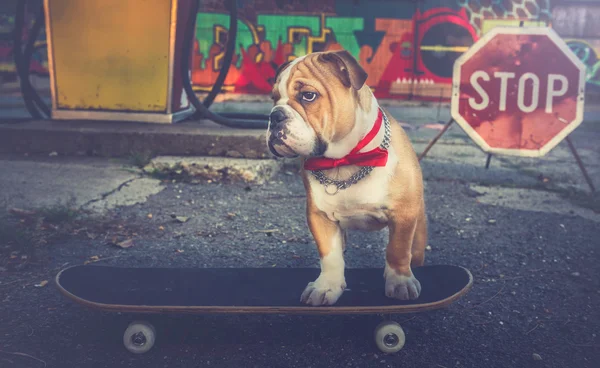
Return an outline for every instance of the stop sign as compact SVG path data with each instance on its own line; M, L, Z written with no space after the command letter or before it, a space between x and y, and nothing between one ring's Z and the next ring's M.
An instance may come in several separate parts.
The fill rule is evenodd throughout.
M454 63L451 113L453 118L485 152L492 153L535 157L544 156L583 121L586 66L572 52L565 43L550 27L496 27L491 30L458 59Z

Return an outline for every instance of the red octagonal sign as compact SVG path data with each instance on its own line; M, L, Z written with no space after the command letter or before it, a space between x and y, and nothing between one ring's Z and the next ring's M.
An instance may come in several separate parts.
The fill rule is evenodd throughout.
M565 43L551 28L507 27L496 27L486 34L455 62L453 75L452 116L472 139L486 152L492 153L536 157L545 155L578 126L583 121L586 66L572 52Z

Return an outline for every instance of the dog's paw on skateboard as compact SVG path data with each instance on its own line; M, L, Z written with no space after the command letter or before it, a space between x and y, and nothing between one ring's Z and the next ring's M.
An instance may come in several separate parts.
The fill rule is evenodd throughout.
M412 273L409 276L397 273L397 272L387 266L384 273L385 281L385 293L387 297L402 300L413 300L419 297L421 290L421 283L416 279Z
M302 303L308 304L314 306L327 305L331 305L335 304L346 288L346 283L344 279L337 279L321 275L313 282L309 282L302 294L300 299Z

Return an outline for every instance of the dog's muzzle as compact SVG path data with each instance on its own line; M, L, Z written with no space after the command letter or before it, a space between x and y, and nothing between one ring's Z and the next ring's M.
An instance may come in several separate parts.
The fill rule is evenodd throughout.
M285 123L289 118L285 111L281 108L275 107L270 114L269 134L268 145L269 149L275 156L282 157L291 157L295 156L295 152L285 143L285 139L287 139L288 130Z
M272 130L277 130L284 121L287 120L287 116L285 112L281 109L279 108L274 108L271 113L270 116L271 125L270 128Z

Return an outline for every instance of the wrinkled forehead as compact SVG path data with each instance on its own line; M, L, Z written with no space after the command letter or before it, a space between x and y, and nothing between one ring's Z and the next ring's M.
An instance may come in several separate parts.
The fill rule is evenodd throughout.
M288 87L291 81L291 77L293 73L297 68L299 64L305 60L307 56L303 56L295 59L290 62L284 64L279 68L275 83L273 89L273 99L277 101L283 98L287 98L287 93Z

